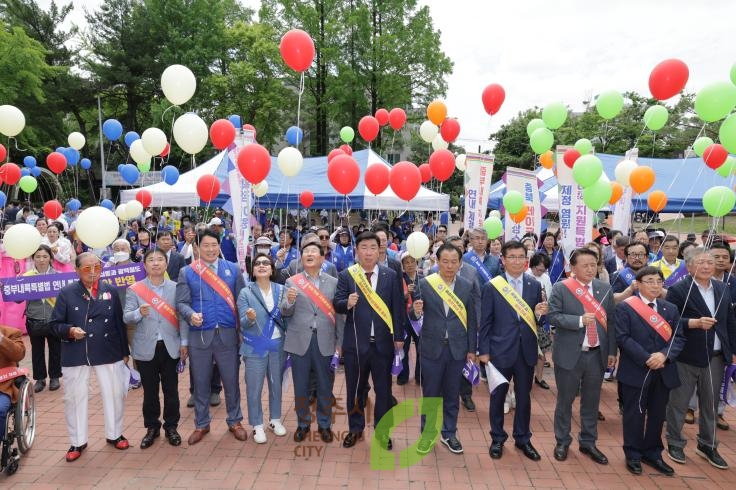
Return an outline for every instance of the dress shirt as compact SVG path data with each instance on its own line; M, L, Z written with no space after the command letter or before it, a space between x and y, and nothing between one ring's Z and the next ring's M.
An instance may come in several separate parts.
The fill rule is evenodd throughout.
M703 298L710 312L710 317L715 317L716 307L715 297L714 292L714 288L712 284L709 279L708 288L703 288L698 282L694 281L694 282ZM720 340L716 332L714 338L714 351L720 351L722 348Z
M361 267L361 270L365 273L372 272L371 276L369 281L373 290L375 291L377 287L379 268L377 263L371 271L367 271ZM374 325L372 321L371 326L371 331L370 336L375 336Z

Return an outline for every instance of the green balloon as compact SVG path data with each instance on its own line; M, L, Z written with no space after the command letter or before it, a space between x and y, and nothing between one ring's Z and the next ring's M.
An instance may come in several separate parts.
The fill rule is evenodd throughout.
M538 118L533 118L527 125L527 133L530 138L534 131L540 128L546 128L545 124L543 120Z
M697 114L704 122L712 122L720 120L727 116L736 105L736 86L728 82L722 81L713 83L703 88L696 96L694 107Z
M530 145L536 154L541 154L550 149L554 142L554 137L553 132L546 128L540 128L536 129L530 138Z
M547 128L554 130L563 125L567 117L567 107L561 103L557 102L548 104L543 110L542 114L542 118Z
M608 204L612 194L612 188L610 183L606 178L601 178L583 190L583 199L585 204L591 209L596 212Z
M704 209L710 216L717 217L721 217L729 213L733 209L736 204L736 194L729 187L723 186L716 186L707 190L704 194L702 200Z
M698 157L702 157L707 147L714 143L712 139L708 137L700 137L695 140L693 145L693 149L695 153Z
M19 183L20 189L27 193L32 193L37 189L38 185L36 178L29 175L21 177Z
M724 120L719 129L719 139L724 148L731 153L736 153L736 114L733 114Z
M483 224L483 227L487 233L489 239L494 239L498 237L502 234L503 230L503 225L501 220L496 217L492 216L487 218L486 218Z
M736 62L731 68L730 73L730 77L731 81L735 86L736 84Z
M516 214L521 210L524 205L524 199L521 193L517 191L513 190L508 190L503 197L503 204L506 210L511 214Z
M148 162L138 163L137 166L138 170L142 173L145 173L150 171L151 167L150 161Z
M716 169L716 173L725 178L726 178L732 175L736 172L736 161L733 157L729 156L723 164Z
M340 131L340 136L341 140L345 143L349 143L353 141L355 134L354 129L348 126L344 126Z
M602 118L607 120L615 117L619 114L623 107L624 100L622 95L619 91L612 90L601 93L596 100L596 109L598 113Z
M584 189L596 183L600 178L603 172L603 166L601 160L593 154L587 154L579 157L575 162L573 169L573 178Z
M592 150L593 146L590 140L585 138L580 139L575 142L574 147L581 155L589 154Z
M654 105L647 109L644 115L644 123L649 130L656 131L662 129L667 122L668 118L668 111L666 107L659 105Z

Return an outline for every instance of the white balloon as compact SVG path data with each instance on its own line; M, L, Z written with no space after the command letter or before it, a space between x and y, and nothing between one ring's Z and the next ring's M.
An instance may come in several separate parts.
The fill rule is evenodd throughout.
M494 217L500 219L501 219L501 214L499 210L491 210L489 214L489 217Z
M427 120L423 122L420 126L419 130L420 136L425 142L429 143L433 142L433 141L439 132L439 128L432 122Z
M197 115L193 113L186 113L179 117L175 122L173 128L173 135L176 142L184 151L190 154L197 154L204 148L207 143L208 137L208 129L206 123Z
M0 132L6 136L11 137L15 136L21 132L25 126L25 118L23 113L17 107L10 105L2 105L0 108Z
M267 194L269 188L268 183L265 179L259 183L254 185L253 186L253 191L255 196L260 198Z
M443 140L441 135L439 134L438 133L432 141L432 148L436 151L442 149L447 149L449 145L448 143Z
M157 128L148 128L141 134L141 141L146 152L153 156L160 155L165 149L167 142L166 134L161 130Z
M456 167L459 171L464 172L466 168L466 154L463 153L456 156L455 163Z
M406 244L407 250L411 256L418 260L424 256L428 252L430 243L426 234L418 231L412 233L407 237Z
M114 212L117 217L122 220L126 220L127 218L127 211L126 204L121 204L116 207L116 208Z
M629 178L631 173L634 169L638 167L637 163L631 160L623 160L616 165L615 170L615 175L616 181L625 187L629 187Z
M143 213L143 204L136 200L130 200L126 205L126 219L133 219L139 216Z
M152 157L144 148L143 143L141 139L137 139L131 144L130 149L130 154L133 160L137 163L142 165L145 164L149 164Z
M171 65L164 70L161 77L161 87L166 98L174 105L181 105L189 101L194 94L196 89L196 78L190 69L182 65Z
M303 156L295 147L286 147L279 152L277 159L277 165L283 174L288 177L296 176L301 171L303 164Z
M38 248L41 243L42 238L39 232L35 227L25 223L12 225L5 233L3 244L6 252L11 257L18 260L25 259L34 253Z
M93 206L82 211L77 219L75 226L77 234L80 240L88 246L94 248L104 248L111 244L118 236L120 231L118 219L112 211L100 206Z
M85 137L79 132L71 132L68 137L68 142L71 147L77 150L81 150L85 145L86 141Z

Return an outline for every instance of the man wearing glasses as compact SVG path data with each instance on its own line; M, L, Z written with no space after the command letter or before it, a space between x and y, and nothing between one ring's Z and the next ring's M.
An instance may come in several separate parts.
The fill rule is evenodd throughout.
M638 285L635 279L637 272L647 265L649 254L649 250L647 245L635 241L629 244L624 248L624 252L626 260L626 266L622 270L615 273L610 277L610 281L613 292L613 298L616 304L635 294L638 290Z
M463 261L473 266L478 271L479 289L482 289L483 285L488 282L499 273L500 267L499 259L485 252L488 245L488 236L486 231L482 228L476 228L470 231L470 240L471 250L464 254Z

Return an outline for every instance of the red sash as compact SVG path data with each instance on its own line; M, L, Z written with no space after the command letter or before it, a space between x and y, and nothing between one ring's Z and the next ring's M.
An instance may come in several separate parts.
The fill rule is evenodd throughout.
M220 278L205 264L200 260L192 262L191 266L195 273L196 273L225 300L232 311L236 319L239 319L236 303L232 292L226 283Z
M0 383L2 383L11 380L20 376L28 375L30 371L26 368L14 367L8 367L0 369Z
M672 328L658 313L651 308L638 296L632 296L624 300L645 322L648 325L667 342L670 341L672 334Z
M336 322L335 311L331 302L325 297L323 293L308 280L304 273L300 273L294 276L293 280L297 287L331 320L334 326Z
M577 279L570 278L562 281L563 284L570 290L573 295L583 306L586 313L594 313L596 319L603 327L607 332L607 316L605 310L589 291L587 287L583 287Z
M157 294L142 281L138 281L128 288L133 291L147 303L150 305L165 319L177 330L179 329L178 321L175 309Z

